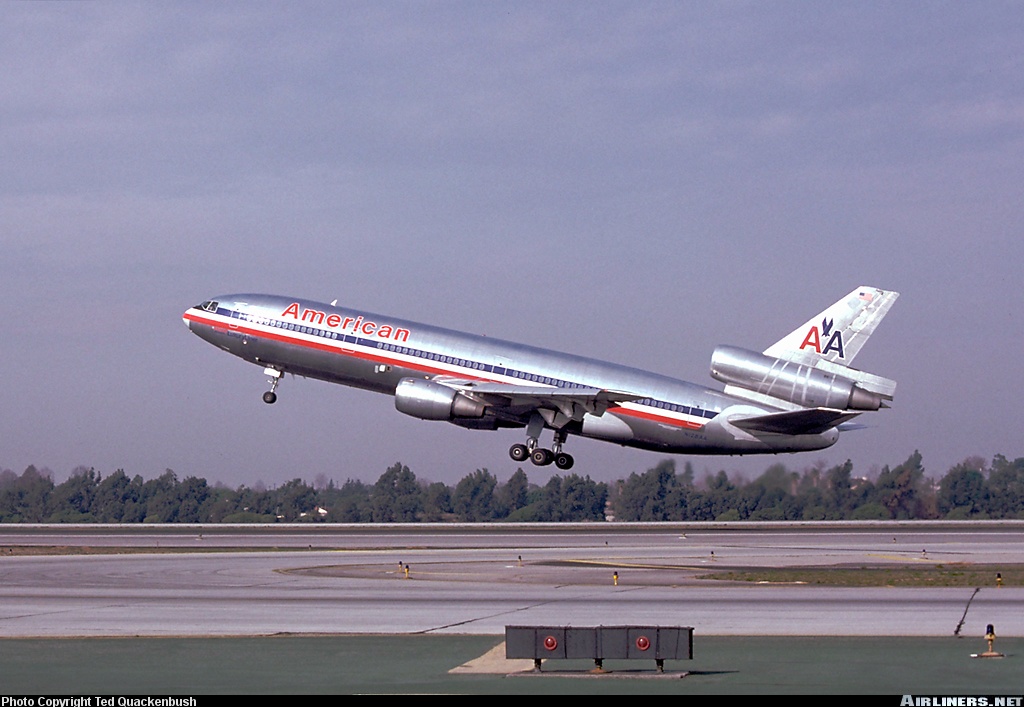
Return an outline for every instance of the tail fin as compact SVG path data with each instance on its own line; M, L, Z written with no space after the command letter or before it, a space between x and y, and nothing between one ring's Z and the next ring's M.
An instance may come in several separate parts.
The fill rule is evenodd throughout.
M900 293L862 286L853 291L764 351L766 355L811 365L824 361L849 366L854 358L898 297Z
M850 368L850 364L900 295L896 292L862 285L765 350L764 354L779 359L809 366L855 380L864 388L891 398L895 390L896 382Z

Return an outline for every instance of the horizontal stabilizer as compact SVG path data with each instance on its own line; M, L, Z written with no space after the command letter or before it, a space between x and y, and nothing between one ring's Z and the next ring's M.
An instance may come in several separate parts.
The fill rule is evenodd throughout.
M749 431L791 435L820 434L855 417L860 413L824 408L812 408L800 410L766 414L730 420L732 425Z

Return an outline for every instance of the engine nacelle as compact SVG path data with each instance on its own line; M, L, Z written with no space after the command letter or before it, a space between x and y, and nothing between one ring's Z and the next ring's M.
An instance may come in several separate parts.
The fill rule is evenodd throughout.
M715 349L711 361L711 375L717 380L754 392L790 402L805 407L822 407L845 410L879 410L888 397L859 387L854 381L820 369L730 346L720 346Z
M449 387L429 380L412 378L403 378L398 383L395 394L395 405L397 410L403 413L420 419L449 421L458 418L480 418L485 414L485 405Z

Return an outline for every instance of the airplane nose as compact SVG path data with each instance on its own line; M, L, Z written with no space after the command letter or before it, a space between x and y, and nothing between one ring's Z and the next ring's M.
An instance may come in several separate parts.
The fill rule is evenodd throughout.
M191 331L191 322L188 316L188 309L183 315L182 319L187 328Z

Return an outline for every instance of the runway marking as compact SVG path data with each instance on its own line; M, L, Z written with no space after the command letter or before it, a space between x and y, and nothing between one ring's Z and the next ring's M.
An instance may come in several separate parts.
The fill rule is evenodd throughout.
M950 560L937 559L926 557L902 555L896 555L872 553L867 553L868 557L906 562L925 562L933 564L951 564ZM962 564L962 562L953 562L956 564Z
M696 570L704 568L685 565L652 564L646 563L616 562L604 560L577 560L570 559L550 562L541 562L536 564L560 565L558 564L574 564L592 566L597 567L643 569L664 570Z

